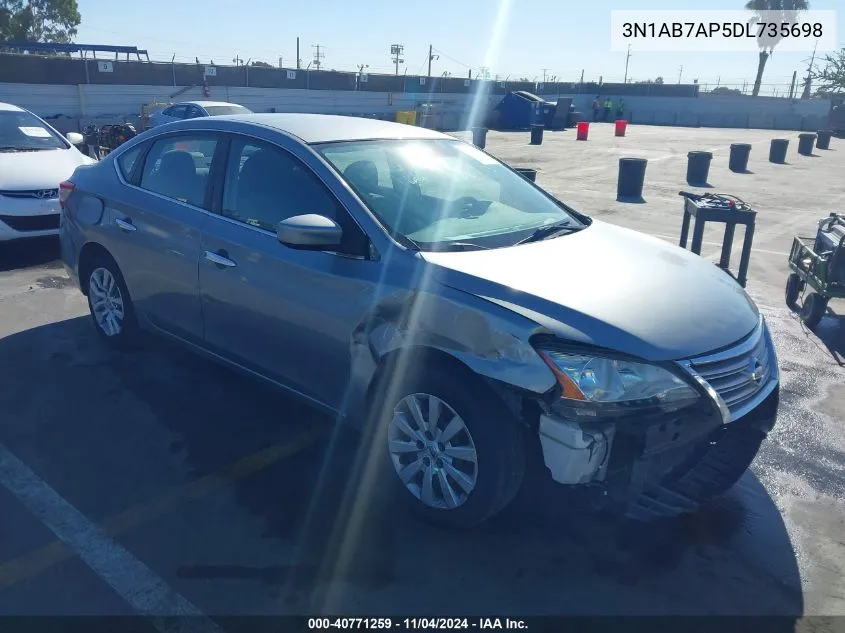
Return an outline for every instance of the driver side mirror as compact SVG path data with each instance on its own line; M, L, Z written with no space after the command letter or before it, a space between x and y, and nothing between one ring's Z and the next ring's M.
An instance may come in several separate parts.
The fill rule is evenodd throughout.
M83 135L77 132L71 132L66 135L67 141L71 144L75 146L84 145L84 139Z
M342 236L342 228L333 220L325 216L314 214L305 214L291 217L281 221L277 226L277 237L279 241L289 247L307 250L329 250L340 245Z

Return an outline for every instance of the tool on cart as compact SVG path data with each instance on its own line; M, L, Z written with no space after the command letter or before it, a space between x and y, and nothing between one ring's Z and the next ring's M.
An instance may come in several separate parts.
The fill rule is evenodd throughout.
M710 193L702 194L680 191L679 195L685 198L684 213L680 241L680 247L686 248L691 217L695 217L691 248L691 252L701 255L705 224L709 222L725 223L725 229L719 267L735 278L741 286L745 288L757 213L745 202L738 197L727 194ZM745 225L745 232L739 268L735 276L730 270L730 261L735 229L737 224Z
M830 298L845 298L845 215L832 213L829 217L821 220L815 238L795 236L789 256L789 266L792 271L787 280L785 292L786 304L794 309L799 298L808 286L813 290L804 297L800 310L800 317L810 329L814 329L824 315Z

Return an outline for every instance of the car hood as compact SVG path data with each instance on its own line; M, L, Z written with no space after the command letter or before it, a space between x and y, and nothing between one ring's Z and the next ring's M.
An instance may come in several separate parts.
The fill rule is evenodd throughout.
M749 334L759 322L758 310L746 293L730 276L709 261L659 239L595 220L591 226L572 234L513 247L483 251L421 253L423 259L435 265L432 275L438 282L498 303L528 318L565 339L611 349L653 361L674 360L703 354L729 345Z
M60 182L70 177L73 172L78 166L89 162L81 152L72 149L16 152L0 152L0 190L16 190L57 189Z

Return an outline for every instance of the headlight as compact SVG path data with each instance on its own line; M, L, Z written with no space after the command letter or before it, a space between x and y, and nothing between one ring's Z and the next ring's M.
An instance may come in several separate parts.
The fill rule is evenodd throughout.
M664 368L651 364L594 355L539 349L539 353L554 373L562 389L562 399L573 405L582 404L608 405L611 409L655 406L676 409L695 402L699 397L698 392L679 377Z

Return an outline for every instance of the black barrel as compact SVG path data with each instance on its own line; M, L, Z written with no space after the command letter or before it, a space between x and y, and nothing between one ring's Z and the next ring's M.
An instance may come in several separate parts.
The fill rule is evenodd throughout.
M544 125L540 124L532 124L530 127L530 145L538 145L542 144L543 139Z
M486 138L488 129L483 127L473 127L472 132L473 144L479 148L483 150L486 146Z
M641 199L643 190L644 180L648 160L637 158L621 158L619 161L619 170L617 190L617 199Z
M694 151L688 153L688 157L687 180L688 184L706 184L708 179L710 164L713 156L711 152Z
M798 153L805 156L812 155L816 138L816 134L810 133L799 134L799 140Z
M734 172L739 173L743 173L747 171L751 148L751 144L732 144L730 148L729 169Z
M773 163L781 164L785 163L789 144L789 140L785 139L773 139L771 142L769 157L769 161Z
M536 182L537 170L528 168L514 168L514 170L532 182Z
M816 148L823 150L829 150L830 142L833 134L833 130L819 130L817 133L817 137Z

